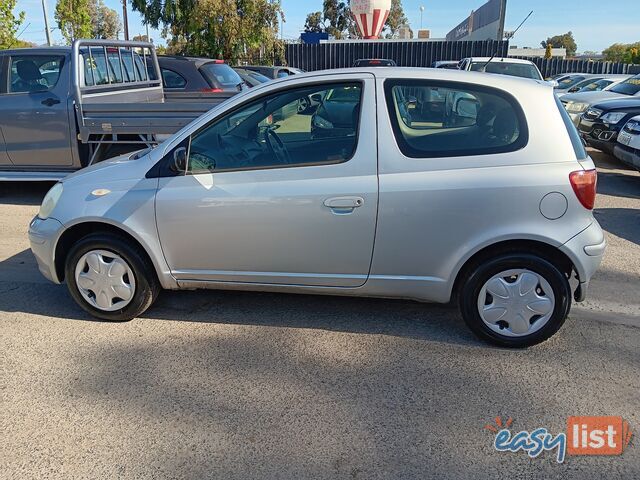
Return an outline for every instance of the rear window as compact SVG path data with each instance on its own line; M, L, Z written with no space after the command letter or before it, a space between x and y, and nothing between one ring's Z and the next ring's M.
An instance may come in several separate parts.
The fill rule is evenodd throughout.
M583 160L587 158L587 153L583 143L576 128L568 114L566 110L563 106L559 98L554 95L557 106L559 110L564 123L571 141L577 160Z
M610 91L617 93L628 95L634 95L640 91L640 75L637 75L626 80L611 88Z
M247 75L255 79L261 83L266 83L270 81L271 79L262 74L258 72L252 71L247 71Z
M528 141L528 131L523 111L515 99L506 92L489 87L453 82L410 80L394 80L385 82L386 101L394 132L399 148L405 156L415 158L467 156L511 152L524 147Z
M541 80L542 78L539 72L535 66L530 64L511 63L499 61L493 61L488 63L484 62L475 62L471 64L470 71L482 71L486 64L485 72L490 73L499 74L532 79Z
M201 66L200 70L213 88L219 87L228 88L238 87L237 86L242 83L242 79L229 65L220 63L208 63Z

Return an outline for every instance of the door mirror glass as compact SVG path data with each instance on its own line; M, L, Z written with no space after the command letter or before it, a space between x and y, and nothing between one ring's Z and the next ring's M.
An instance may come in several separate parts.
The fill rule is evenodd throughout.
M312 94L311 97L312 102L317 103L321 103L323 98L322 99L322 95L319 93L315 93L317 94Z

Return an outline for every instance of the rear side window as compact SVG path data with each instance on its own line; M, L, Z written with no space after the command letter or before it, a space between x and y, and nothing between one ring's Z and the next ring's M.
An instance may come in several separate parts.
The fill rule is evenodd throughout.
M181 89L185 88L186 84L186 80L182 76L176 72L162 67L161 71L164 84L165 88L172 89Z
M487 87L460 83L414 80L394 80L385 82L385 95L393 129L399 148L405 156L415 158L451 157L511 152L523 148L528 142L528 131L523 111L515 99L507 92Z
M60 75L60 71L63 63L64 57L55 55L15 55L10 58L9 81L8 89L9 93L20 93L29 92L46 91L52 88L56 85Z
M588 156L583 143L576 128L570 118L566 110L563 106L559 98L555 94L554 96L556 103L561 115L571 141L577 160L584 160Z
M232 88L237 86L242 83L242 80L238 74L229 65L221 63L208 63L201 66L200 70L213 88Z

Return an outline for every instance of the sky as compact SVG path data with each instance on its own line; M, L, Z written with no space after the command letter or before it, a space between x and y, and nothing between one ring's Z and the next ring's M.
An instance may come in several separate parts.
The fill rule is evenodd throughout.
M533 14L509 44L521 47L538 47L547 37L572 31L578 45L578 51L600 51L614 43L629 43L640 41L640 10L637 6L638 0L618 0L607 2L600 0L507 0L507 13L504 30L514 30L532 9ZM403 0L404 10L413 30L420 28L420 6L424 6L423 27L430 29L432 38L440 38L469 15L470 11L482 5L485 0ZM303 28L307 13L322 10L322 0L281 0L286 20L283 30L284 39L296 40ZM18 0L16 10L26 12L26 20L20 29L24 31L20 38L40 44L46 43L42 4L42 0ZM128 5L130 37L145 33L146 29L139 14ZM54 12L56 0L45 0L48 8L50 27L55 28ZM104 0L106 5L116 10L122 16L122 0ZM165 44L158 31L151 30L150 35L156 43ZM52 41L62 42L60 31L56 29L52 32Z

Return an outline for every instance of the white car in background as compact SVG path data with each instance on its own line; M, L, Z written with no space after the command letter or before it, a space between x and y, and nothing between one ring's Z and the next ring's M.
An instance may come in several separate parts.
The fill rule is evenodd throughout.
M461 70L499 74L537 80L544 80L540 71L536 65L531 61L506 57L470 57L462 60L459 69Z
M630 119L625 125L618 136L618 142L614 148L614 155L621 161L639 170L640 170L640 115Z

